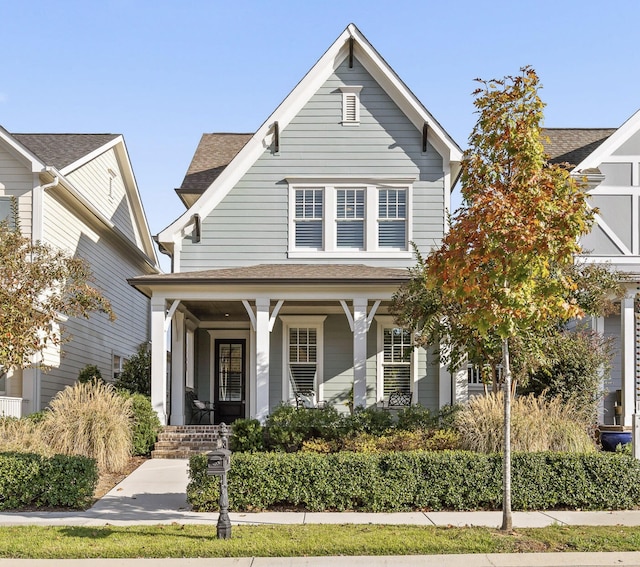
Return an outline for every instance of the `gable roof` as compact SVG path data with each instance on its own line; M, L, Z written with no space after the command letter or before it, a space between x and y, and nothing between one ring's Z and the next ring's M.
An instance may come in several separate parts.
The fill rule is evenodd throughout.
M61 170L119 137L119 134L75 134L25 133L10 134L43 162Z
M549 156L550 163L568 163L573 169L580 163L615 132L616 128L542 128L542 135L548 139L543 141L545 150Z
M170 225L157 235L157 240L163 248L171 252L178 237L192 222L195 214L205 217L212 211L262 154L265 148L269 146L274 132L274 125L277 121L280 130L284 129L335 70L349 55L349 45L353 44L353 54L420 132L428 123L428 140L451 166L450 176L456 180L463 151L395 73L357 28L351 23L242 148L232 160L229 167L225 167L194 204Z
M244 146L252 137L253 133L207 133L203 134L181 185L176 191L178 195L187 206L191 206L216 179Z
M580 162L576 166L576 171L581 171L589 169L596 168L609 156L640 130L640 110L638 110L608 137Z

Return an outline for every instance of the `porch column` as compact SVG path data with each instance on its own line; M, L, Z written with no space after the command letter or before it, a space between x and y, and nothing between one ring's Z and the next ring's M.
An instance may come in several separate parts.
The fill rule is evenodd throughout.
M270 301L268 298L258 298L256 301L256 321L255 325L256 339L256 387L255 396L256 400L255 404L256 412L254 417L263 423L269 412L269 378L270 324L270 313L269 315Z
M366 375L367 343L367 332L368 328L367 313L367 299L359 298L353 299L353 337L354 393L354 408L359 406L366 407L367 398Z
M635 323L634 304L635 292L634 295L628 295L623 298L621 302L621 358L622 366L621 379L623 414L622 426L632 426L632 415L636 413L635 402L636 404L635 387L635 356L636 344Z
M167 369L165 319L166 308L164 297L157 297L153 296L151 301L151 401L153 409L157 414L162 425L167 425L166 405L167 403Z
M185 421L185 334L184 312L176 311L172 321L172 325L171 342L172 346L171 371L171 406L170 425L184 425Z
M27 415L40 411L40 370L39 365L33 365L33 366L23 369L22 383L23 411L23 415Z

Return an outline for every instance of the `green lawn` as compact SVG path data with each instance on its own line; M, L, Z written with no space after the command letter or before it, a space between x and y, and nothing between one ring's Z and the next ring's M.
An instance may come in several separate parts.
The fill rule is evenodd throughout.
M102 527L40 527L28 526L0 527L0 558L34 558L38 559L61 558L209 557L284 556L364 555L409 555L413 554L587 551L640 551L640 527L554 527L516 530L511 534L505 534L496 529L363 525L234 526L232 540L217 540L215 526L174 525L166 526Z

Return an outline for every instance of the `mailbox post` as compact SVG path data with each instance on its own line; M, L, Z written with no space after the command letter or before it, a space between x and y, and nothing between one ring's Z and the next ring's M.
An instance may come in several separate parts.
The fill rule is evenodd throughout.
M208 459L207 474L210 476L216 476L220 477L220 495L219 504L220 510L217 525L217 535L218 539L231 539L231 524L228 513L229 501L228 502L227 473L230 469L230 459L231 451L226 448L228 442L227 435L228 431L226 425L222 423L219 430L222 438L222 446L213 451L207 453Z

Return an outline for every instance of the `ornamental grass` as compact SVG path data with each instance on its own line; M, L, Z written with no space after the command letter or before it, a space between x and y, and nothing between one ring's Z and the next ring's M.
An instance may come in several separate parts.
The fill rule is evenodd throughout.
M594 441L588 433L588 424L580 418L581 414L571 401L563 402L559 397L550 400L531 395L513 398L511 408L511 443L513 451L528 452L550 451L583 452L591 452L596 450ZM486 453L502 452L503 448L503 437L504 403L503 392L472 398L458 413L455 418L455 428L460 432L460 442L463 449Z
M70 455L80 455L96 459L100 471L120 472L127 463L132 452L132 420L133 416L130 399L125 401L110 384L94 380L86 383L77 383L58 393L52 401L43 421L43 428L46 434L46 441L55 453Z

